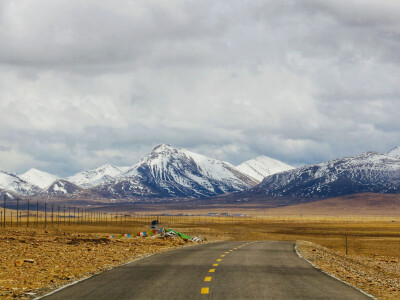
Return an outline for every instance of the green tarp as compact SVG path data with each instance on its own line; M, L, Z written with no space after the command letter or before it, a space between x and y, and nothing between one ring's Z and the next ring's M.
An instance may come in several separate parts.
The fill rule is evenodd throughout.
M180 237L184 239L186 239L190 240L193 238L191 237L176 231L172 229L165 229L166 232L173 232L179 236Z

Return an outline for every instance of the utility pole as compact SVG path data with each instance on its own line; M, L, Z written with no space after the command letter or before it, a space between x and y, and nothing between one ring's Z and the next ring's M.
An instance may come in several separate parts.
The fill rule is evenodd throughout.
M20 200L18 196L16 200L17 202L17 227L19 227L19 200Z
M54 209L54 204L52 204L51 207L52 211L51 216L51 226L53 229L53 223Z
M4 216L4 221L3 226L6 227L6 196L7 198L6 194L4 194L3 199L3 207L4 213L3 218Z
M26 204L28 205L27 210L27 227L29 227L29 222L30 208L30 201L28 197L28 201L27 199L28 203Z
M47 229L47 202L44 203L45 213L45 229Z
M36 227L38 227L38 212L39 208L38 199L36 202Z

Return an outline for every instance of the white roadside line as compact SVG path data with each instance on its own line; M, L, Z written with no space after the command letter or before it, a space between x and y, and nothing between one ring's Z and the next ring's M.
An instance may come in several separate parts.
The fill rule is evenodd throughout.
M168 251L157 252L159 253L154 253L128 261L124 263L99 272L86 277L80 279L71 283L62 286L57 289L50 292L44 295L43 295L33 298L33 300L36 300L44 298L44 297L49 296L61 290L74 285L78 283L93 277L97 275L111 270L131 263L141 260L154 255L165 253L176 250L188 247L198 246L212 243L216 243L214 242L207 242L202 244L196 245L186 245L182 247L166 250Z
M374 295L369 294L361 289L355 286L351 285L351 284L340 279L331 274L326 272L319 268L313 263L309 260L303 257L299 251L297 247L297 243L295 243L294 249L299 258L300 258L306 261L310 264L316 269L337 280L357 290L363 294L375 300L379 299L373 296Z

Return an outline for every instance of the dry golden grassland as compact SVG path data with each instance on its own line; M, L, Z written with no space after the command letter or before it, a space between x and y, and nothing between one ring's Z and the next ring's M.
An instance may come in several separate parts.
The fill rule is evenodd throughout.
M61 286L74 281L103 271L126 262L131 261L150 254L157 253L189 245L192 243L179 238L163 239L156 236L114 239L100 239L97 235L130 233L149 230L145 225L136 223L124 224L116 224L106 227L100 227L84 225L70 226L44 229L44 224L39 222L39 228L28 228L24 227L0 228L0 298L5 299L22 298L22 299L35 297Z
M320 268L382 299L395 299L399 296L400 224L400 218L391 217L335 216L266 216L262 215L257 217L228 217L184 216L158 216L162 226L175 229L191 236L201 236L211 240L270 240L303 241L301 252ZM39 228L26 228L26 220L22 218L21 227L1 229L0 250L3 256L0 261L0 289L4 297L24 294L28 291L35 292L54 287L72 280L107 269L111 266L151 253L182 246L188 244L181 240L167 241L151 238L138 238L123 240L113 240L109 242L99 242L97 235L132 233L147 230L151 220L158 217L152 216L122 218L117 221L93 225L70 222L68 227L68 220L59 227L57 223L48 223L46 234L43 222L39 222ZM34 259L35 263L24 262L21 267L15 266L15 260ZM31 277L31 270L42 277ZM348 243L346 256L346 236ZM90 265L86 261L94 261ZM61 258L61 262L56 261Z

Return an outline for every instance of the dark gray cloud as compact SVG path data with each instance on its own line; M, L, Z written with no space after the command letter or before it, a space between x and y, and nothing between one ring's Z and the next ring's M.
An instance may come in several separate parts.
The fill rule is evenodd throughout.
M296 165L312 163L369 150L386 151L400 144L400 120L397 115L400 110L400 6L397 1L358 0L342 1L186 1L118 0L110 2L87 1L3 0L0 5L0 162L0 169L20 172L34 166L63 176L108 162L118 165L131 165L158 143L169 143L237 164L258 155L264 154Z

